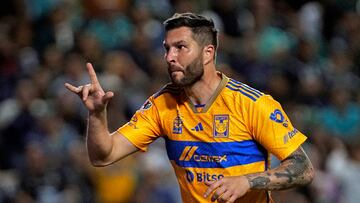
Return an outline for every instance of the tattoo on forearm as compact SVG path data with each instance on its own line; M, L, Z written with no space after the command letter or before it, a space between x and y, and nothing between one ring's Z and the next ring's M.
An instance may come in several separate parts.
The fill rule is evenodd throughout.
M285 178L287 179L287 183L291 184L295 182L296 181L301 181L302 177L307 174L304 174L304 172L307 172L303 170L306 168L308 168L309 164L305 155L303 154L294 154L286 159L285 162L286 160L289 162L287 166L288 166L284 171L280 172L275 172L275 176L278 178Z
M285 172L278 172L274 173L277 178L287 178L287 182L290 183L292 183L294 179L293 175L289 169L285 169Z
M310 178L313 174L312 167L308 159L301 149L300 149L283 161L281 166L276 169L268 171L264 173L252 174L246 176L252 189L256 189L277 190L286 189L293 186L298 185L302 185L307 183L312 180Z
M269 177L257 177L255 178L251 180L250 179L250 184L252 188L255 187L264 187L268 185L270 181Z

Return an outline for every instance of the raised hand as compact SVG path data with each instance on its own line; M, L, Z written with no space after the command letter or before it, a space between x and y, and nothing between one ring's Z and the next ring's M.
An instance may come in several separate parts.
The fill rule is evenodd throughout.
M98 113L104 111L110 99L114 96L113 92L109 91L105 93L100 84L98 80L95 72L93 67L91 63L87 63L86 65L87 71L89 75L91 83L89 84L83 85L76 87L68 83L65 83L65 87L72 92L78 95L82 100L84 104L89 111L89 112Z
M205 183L208 187L207 191L205 192L204 197L206 198L212 194L211 199L212 202L215 202L216 200L221 203L233 203L237 199L244 195L250 188L250 184L245 176L232 176L228 177L225 177L216 181L206 181Z

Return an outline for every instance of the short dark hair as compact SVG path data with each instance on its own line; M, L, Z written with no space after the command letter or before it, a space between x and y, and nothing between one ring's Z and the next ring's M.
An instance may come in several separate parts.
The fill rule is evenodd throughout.
M186 13L176 13L171 17L166 20L165 20L163 24L166 32L181 27L188 27L192 30L194 39L201 45L204 46L210 44L214 45L215 49L217 48L218 44L218 32L215 27L212 19L193 13L188 12Z

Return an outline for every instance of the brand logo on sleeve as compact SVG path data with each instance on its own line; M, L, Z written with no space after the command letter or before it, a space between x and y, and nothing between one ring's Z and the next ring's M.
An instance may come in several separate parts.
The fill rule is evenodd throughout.
M284 145L285 144L299 132L295 127L294 129L283 136L284 141Z
M273 111L270 115L270 119L278 123L281 123L284 127L288 127L288 122L285 118L284 114L279 109L275 109L274 112Z
M214 138L220 138L229 137L229 115L214 115L213 129L213 134Z
M275 111L270 114L270 119L278 123L280 123L284 122L285 118L282 113L279 109L276 109Z

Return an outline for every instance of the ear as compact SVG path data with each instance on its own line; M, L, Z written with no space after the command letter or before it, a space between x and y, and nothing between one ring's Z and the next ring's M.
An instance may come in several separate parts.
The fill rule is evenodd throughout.
M203 49L203 64L206 65L214 61L215 51L215 47L212 45L206 45Z

